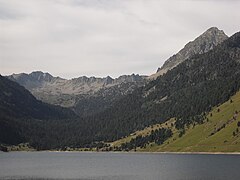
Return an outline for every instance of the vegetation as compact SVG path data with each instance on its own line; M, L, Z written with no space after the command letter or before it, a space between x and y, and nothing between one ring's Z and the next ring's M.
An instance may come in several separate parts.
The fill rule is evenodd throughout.
M176 121L173 119L171 119L165 123L153 125L148 127L141 131L137 131L126 137L111 143L111 146L116 149L120 150L122 149L117 147L124 146L130 142L134 142L137 137L141 137L151 133L150 132L161 127L166 127L170 129L172 133L173 133L171 137L164 141L163 144L158 144L155 142L146 144L146 146L141 146L135 150L138 151L148 151L179 152L240 152L240 129L239 125L240 115L240 92L237 92L232 98L221 105L213 108L213 110L208 113L202 123L195 123L183 129L176 129L172 124Z
M105 111L107 109L114 105L114 103L122 98L126 95L131 93L132 91L138 87L139 87L143 86L144 82L145 81L138 81L134 82L126 82L119 84L119 85L101 89L93 94L89 95L85 94L81 95L78 95L76 99L77 102L73 108L75 112L79 115L83 117L91 116L94 114L98 114Z
M114 147L117 148L121 146L123 144L129 143L132 139L136 139L137 135L138 136L144 137L149 135L154 131L158 130L162 128L167 129L171 129L172 132L176 131L174 127L175 119L171 119L161 124L156 124L146 127L142 130L137 131L132 133L128 136L122 138L108 144L114 149Z
M57 106L49 105L37 100L34 96L23 87L12 81L11 81L4 77L0 76L0 131L0 142L2 143L15 145L24 142L35 141L39 139L34 139L41 132L43 124L49 124L57 121L60 123L67 118L77 118L77 115L72 111L68 109ZM43 134L46 132L42 132Z
M159 145L163 144L164 141L172 136L172 131L170 129L160 128L161 129L153 130L152 130L150 134L145 136L138 135L137 137L130 140L130 142L123 143L117 150L124 150L128 151L134 149L136 150L138 147L143 148L144 148L148 145L152 143Z

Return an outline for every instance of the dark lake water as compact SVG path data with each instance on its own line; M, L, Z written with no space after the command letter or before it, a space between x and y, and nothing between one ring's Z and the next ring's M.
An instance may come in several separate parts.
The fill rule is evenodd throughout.
M101 153L55 152L18 152L4 153L0 152L0 179L35 180L69 180L149 180L240 180L240 155L210 155L170 154L118 153Z

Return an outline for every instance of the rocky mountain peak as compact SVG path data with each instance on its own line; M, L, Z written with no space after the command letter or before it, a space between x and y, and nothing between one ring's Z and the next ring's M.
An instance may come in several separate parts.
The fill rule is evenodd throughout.
M124 75L120 76L114 80L117 81L118 83L127 82L137 82L145 80L144 79L144 77L139 75L140 74L134 74L134 73L130 75Z
M44 73L41 71L35 71L31 73L30 72L29 76L36 80L41 81L45 81L50 82L53 78L53 76L52 75L48 73Z
M104 84L105 85L112 84L114 80L115 79L113 79L109 76L105 77L107 78L103 78Z
M216 36L216 35L227 36L224 32L223 30L220 30L216 27L211 27L205 31L202 35L207 34L212 34Z
M37 87L42 86L43 83L47 82L51 82L54 78L53 76L48 73L44 73L40 71L35 71L29 74L23 73L17 74L13 74L7 77L10 79L14 81L19 83L21 85L28 89L33 89Z
M225 31L221 30L220 30L216 27L211 27L206 31L194 40L186 44L183 49L181 49L178 53L167 59L161 68L158 68L157 73L150 77L155 78L165 73L169 70L170 70L187 59L197 54L201 54L205 53L209 51L219 44L221 43L229 37L223 32Z

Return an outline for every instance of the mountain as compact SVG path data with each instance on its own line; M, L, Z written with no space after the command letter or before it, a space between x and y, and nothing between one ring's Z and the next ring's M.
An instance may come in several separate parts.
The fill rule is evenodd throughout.
M120 96L99 112L80 117L64 119L50 119L35 120L28 119L24 114L23 118L15 116L12 121L11 113L7 114L11 117L4 120L4 127L9 121L11 126L11 132L17 132L27 142L36 149L58 149L87 147L88 148L105 146L103 142L111 142L129 135L134 132L155 124L167 123L169 119L174 119L174 123L169 124L173 129L167 129L168 125L162 127L162 129L149 134L147 138L138 138L136 142L141 143L156 140L155 142L160 145L175 135L173 130L178 131L182 137L189 127L203 124L214 107L224 103L240 89L240 32L235 34L215 47L211 50L202 54L197 54L189 58L171 70L154 80L148 82L137 88L132 88L129 93L124 94ZM104 94L111 94L112 98L116 92L114 88L118 89L118 86L111 86L108 90L101 92L102 89L92 94L101 93L100 101L105 98ZM14 107L14 103L10 102L10 109L18 110L18 107L25 104L18 104ZM6 113L8 109L2 104L2 112ZM9 96L8 89L2 96ZM98 106L95 99L90 103ZM134 147L130 144L125 144L124 147ZM2 102L8 102L8 98L3 98ZM35 106L31 106L33 109L28 111L36 111ZM21 93L16 91L14 97ZM8 79L7 84L13 84ZM126 86L125 92L130 86ZM112 81L108 79L108 84ZM94 109L89 108L91 112ZM83 109L88 106L84 106Z
M157 73L150 76L151 80L153 77L153 79L167 72L167 71L172 69L189 58L190 58L197 54L202 54L207 52L211 50L216 46L221 43L229 37L221 30L215 27L211 27L213 28L210 28L205 32L194 40L186 44L183 49L182 49L176 54L167 59L161 68L158 68Z
M108 76L104 78L89 77L83 76L69 80L58 77L54 77L48 73L44 73L40 71L33 72L29 74L22 73L20 74L14 74L7 77L10 79L17 82L26 88L38 99L44 102L65 107L70 107L78 114L82 116L86 116L101 112L111 106L115 101L132 92L136 89L144 85L149 79L151 80L173 68L187 59L197 54L201 54L207 52L225 40L227 37L223 31L213 27L205 32L193 41L188 43L186 46L175 55L169 58L159 70L157 73L149 77L141 76L133 74L131 75L124 75L114 79Z
M127 95L116 102L108 109L102 113L98 114L92 118L93 126L96 135L94 139L99 140L111 141L127 135L137 130L142 129L149 125L164 122L171 118L176 118L175 128L180 129L184 129L184 127L193 123L201 123L205 117L205 113L210 111L213 107L226 101L239 90L240 84L240 33L237 33L228 39L208 52L206 53L197 55L183 62L170 71L154 80L142 87L137 89L132 93Z
M72 111L68 109L57 106L50 105L42 102L38 100L28 91L17 83L10 80L0 75L0 90L1 88L0 95L0 142L14 143L23 141L24 137L20 135L19 128L27 121L31 122L27 125L31 125L33 120L36 119L43 121L57 120L73 118L77 118L77 115ZM30 128L35 128L34 126Z
M74 78L70 80L65 79L58 77L54 77L48 73L44 73L40 71L36 71L29 74L22 73L20 74L14 74L8 77L9 79L14 81L25 87L27 89L38 99L48 103L56 105L60 105L64 107L72 107L78 114L83 115L91 114L96 111L99 112L109 106L109 104L119 97L131 92L136 88L142 86L146 81L144 76L134 75L136 74L128 75L124 75L114 79L108 76L104 78L89 77L83 76L78 78Z

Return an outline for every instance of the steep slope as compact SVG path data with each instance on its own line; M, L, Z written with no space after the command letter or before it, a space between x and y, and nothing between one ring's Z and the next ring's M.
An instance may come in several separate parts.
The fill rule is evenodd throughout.
M117 139L149 125L164 122L172 117L176 117L176 128L181 129L187 124L191 124L195 122L200 123L203 121L204 117L203 113L210 111L212 107L227 100L235 93L239 90L240 84L240 33L237 33L212 50L206 53L199 55L197 55L185 61L164 75L149 83L145 86L136 90L131 94L114 103L114 105L103 113L93 117L94 130L97 130L96 136L96 140L102 139L104 140L111 141Z
M1 88L0 95L0 142L11 144L14 144L22 142L25 140L22 130L25 131L22 128L24 124L28 126L32 129L36 128L34 122L34 118L42 121L57 120L72 118L76 118L77 117L74 112L68 109L57 106L49 105L37 100L34 96L23 87L16 83L0 75L0 90Z
M186 44L183 49L181 49L178 53L167 59L161 68L158 68L157 73L150 76L151 77L148 78L153 79L167 72L167 71L172 69L187 59L192 57L197 54L201 54L205 53L209 51L219 44L221 43L229 37L221 30L215 27L212 27L205 32L194 40Z
M69 80L58 77L54 77L48 73L47 74L39 71L28 74L23 73L21 74L14 74L7 77L10 79L17 82L29 90L36 98L48 103L58 105L65 107L72 107L78 114L83 116L102 111L111 105L110 104L120 97L126 94L131 92L138 87L142 86L145 82L145 77L133 74L131 75L124 75L117 78L113 79L109 76L105 78L87 77L85 76Z
M28 117L42 119L51 119L49 118L62 119L72 117L76 117L76 116L71 110L57 106L50 105L42 102L38 100L28 91L23 87L16 83L2 76L0 76L0 90L1 88L0 95L0 107L1 115L9 116L19 118L24 117Z

